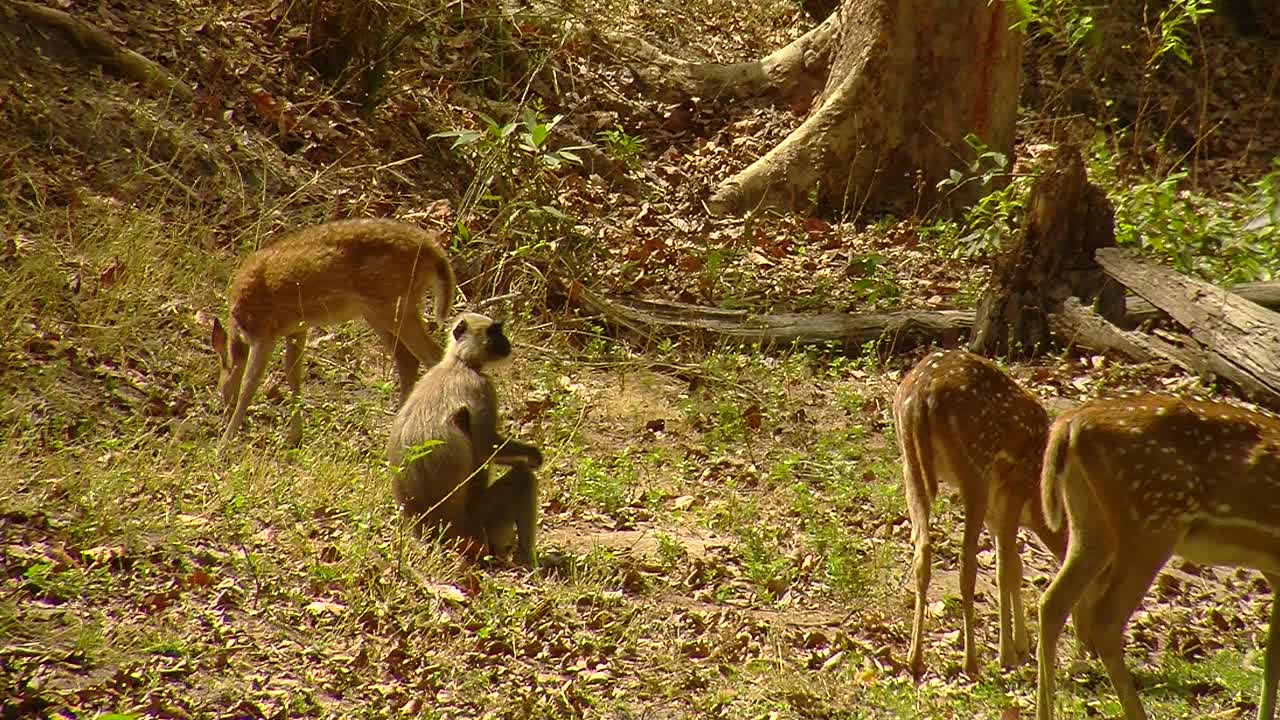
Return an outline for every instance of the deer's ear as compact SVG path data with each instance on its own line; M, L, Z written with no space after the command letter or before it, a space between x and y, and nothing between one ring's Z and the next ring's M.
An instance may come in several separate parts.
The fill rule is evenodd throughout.
M459 340L464 336L468 329L466 320L460 320L455 324L452 335L455 340Z

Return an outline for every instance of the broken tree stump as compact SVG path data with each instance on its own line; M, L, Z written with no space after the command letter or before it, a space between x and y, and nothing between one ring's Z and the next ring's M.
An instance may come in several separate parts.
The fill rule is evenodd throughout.
M1068 297L1078 297L1087 304L1096 304L1102 316L1113 322L1122 322L1124 314L1123 289L1103 273L1093 258L1095 249L1114 246L1113 208L1101 190L1087 181L1079 148L1063 144L1047 156L1046 166L1030 191L1022 232L996 261L991 284L979 303L970 340L970 350L983 355L1029 356L1047 347L1050 340L1049 315Z

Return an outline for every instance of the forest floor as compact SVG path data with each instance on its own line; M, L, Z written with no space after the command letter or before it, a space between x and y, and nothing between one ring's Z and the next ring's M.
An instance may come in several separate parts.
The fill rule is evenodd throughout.
M801 119L792 108L649 97L625 64L575 33L496 12L501 3L424 8L364 111L351 84L337 89L316 70L317 31L292 3L197 0L51 1L45 6L85 21L169 71L181 88L145 88L56 29L0 7L0 455L0 718L583 717L634 718L1031 717L1035 663L1004 671L995 662L994 552L985 536L979 558L980 677L960 672L957 506L938 502L925 676L916 683L904 666L911 609L910 536L890 408L897 382L925 350L736 347L697 336L636 338L579 309L549 277L569 276L602 293L758 310L815 311L973 307L1002 234L1017 229L1016 195L965 222L923 217L840 222L805 212L707 218L700 205L714 184L770 147ZM464 301L510 317L517 358L498 378L509 431L542 447L540 569L471 564L403 536L390 490L385 440L394 406L394 371L370 329L354 322L311 332L301 448L281 440L289 407L272 372L233 454L214 454L223 419L208 331L238 260L286 228L344 216L392 216L455 232L453 251ZM1269 279L1279 271L1275 235L1246 224L1273 198L1280 119L1280 52L1211 15L1187 35L1191 63L1148 64L1158 21L1098 16L1107 51L1034 42L1027 60L1018 169L1027 169L1043 144L1071 139L1086 146L1091 174L1115 201L1121 240L1214 281ZM1130 624L1129 656L1152 717L1249 717L1255 714L1271 594L1259 574L1172 561ZM690 61L738 61L786 43L813 25L794 2L729 0L641 3L615 1L558 7L584 24L633 34ZM1064 353L1007 368L1051 407L1141 388L1229 396L1230 389L1162 367ZM1058 691L1060 717L1117 717L1120 708L1099 664L1078 662ZM486 130L476 99L531 113L510 137L545 131L554 142L531 153ZM580 138L597 144L624 172L612 178L547 167ZM1055 572L1052 557L1028 534L1024 539L1029 611Z

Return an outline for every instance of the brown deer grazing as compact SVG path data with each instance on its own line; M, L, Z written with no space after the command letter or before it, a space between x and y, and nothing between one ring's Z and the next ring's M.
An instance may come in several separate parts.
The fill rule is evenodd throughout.
M909 664L917 678L923 671L923 625L931 568L930 509L941 481L957 489L965 510L960 582L964 621L964 671L973 677L979 668L975 639L974 597L978 538L985 521L993 538L997 555L1000 623L998 656L1003 667L1015 665L1030 653L1021 590L1022 566L1016 538L1019 525L1028 525L1057 558L1062 558L1066 540L1044 524L1039 501L1040 463L1050 421L1040 402L987 359L962 351L935 352L922 360L903 378L895 396L894 417L904 468L904 483L914 544L915 603Z
M229 290L229 317L226 329L215 319L210 340L220 360L220 393L231 414L220 443L224 445L237 434L278 338L285 337L285 374L296 401L301 395L302 359L307 327L339 323L362 316L373 328L394 358L399 380L399 399L402 404L413 387L420 363L432 366L443 356L439 345L429 337L418 305L428 286L433 290L435 319L442 324L448 318L455 293L454 275L438 234L396 221L369 219L330 222L297 231L248 256L232 278ZM290 421L288 441L295 445L301 440L301 419L296 410Z
M1258 568L1276 593L1280 586L1280 419L1221 403L1153 395L1093 401L1064 414L1053 424L1043 462L1042 499L1045 516L1051 527L1062 528L1065 514L1070 537L1065 561L1041 600L1037 719L1052 720L1054 709L1056 647L1069 612L1075 617L1077 633L1099 655L1128 720L1147 718L1123 655L1123 630L1161 568L1175 553L1196 563ZM1280 672L1280 605L1273 596L1258 719L1274 720Z

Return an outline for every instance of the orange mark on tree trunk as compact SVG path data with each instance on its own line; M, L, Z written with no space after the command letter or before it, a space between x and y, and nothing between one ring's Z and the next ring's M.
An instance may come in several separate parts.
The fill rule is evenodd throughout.
M992 101L991 95L994 82L993 75L1001 39L1001 24L1004 20L1004 2L996 2L987 26L978 43L976 69L978 73L977 86L971 116L973 124L972 132L985 142L989 121L989 113Z

